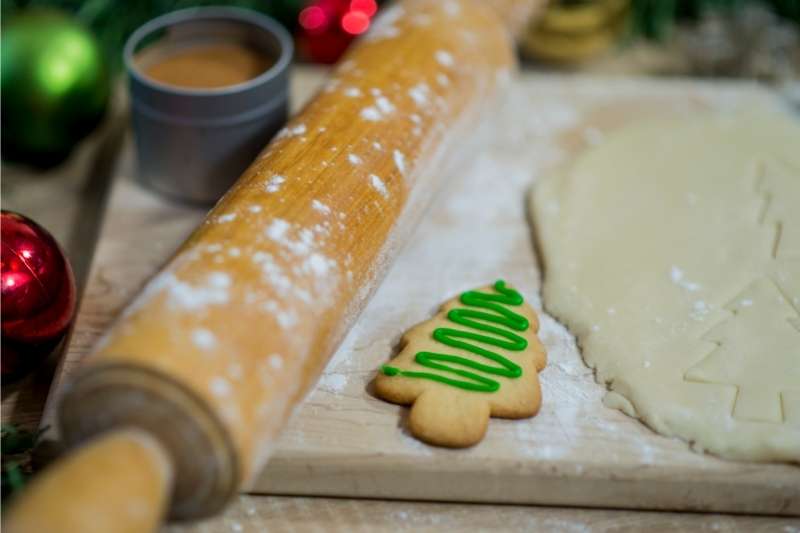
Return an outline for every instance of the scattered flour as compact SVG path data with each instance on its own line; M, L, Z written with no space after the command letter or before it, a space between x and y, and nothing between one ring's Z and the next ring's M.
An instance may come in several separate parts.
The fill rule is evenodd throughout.
M345 374L335 373L324 373L320 379L318 386L319 388L328 392L335 393L337 394L343 392L347 386L348 382L347 376Z
M251 258L254 263L260 265L264 281L269 283L274 288L282 295L286 295L288 291L293 288L292 282L279 265L275 261L271 254L259 251L253 254ZM269 302L264 304L266 311L272 311L269 307Z
M276 241L283 239L287 232L290 227L289 223L282 219L277 219L273 220L272 224L267 228L266 233L269 238Z
M408 93L414 102L419 106L424 106L428 105L429 101L430 88L425 82L421 82L411 88Z
M215 335L210 330L203 328L197 328L192 331L192 342L199 348L205 350L210 350L214 348L217 343Z
M306 133L306 126L303 124L299 124L292 127L285 127L277 134L276 138L280 138L297 136Z
M165 278L170 304L188 311L199 311L209 305L218 305L227 303L229 299L229 289L231 285L230 275L222 272L214 272L209 275L205 284L196 286L180 281L171 274L166 274Z
M453 17L458 16L461 12L461 8L458 2L452 0L448 0L443 2L442 6L445 12L448 16Z
M370 174L370 182L373 188L375 188L384 198L388 198L389 194L387 189L384 183L378 176L374 174Z
M434 55L437 62L441 65L447 67L452 67L454 64L454 59L452 55L448 52L444 50L437 50Z
M405 175L406 168L405 161L405 157L403 153L396 149L393 152L393 158L396 166L401 174L401 175Z
M335 267L335 262L321 254L314 252L316 253L311 253L302 266L306 271L318 276L324 276Z
M209 384L211 392L216 396L221 397L226 397L230 395L231 389L230 385L228 381L221 377L215 377L211 379Z
M380 96L376 98L375 104L378 108L383 115L389 114L395 111L394 105L384 96Z
M285 177L278 175L273 175L266 184L265 189L268 193L274 193L280 190L282 184L286 181Z
M693 303L691 312L690 317L695 320L703 320L705 317L711 310L710 306L706 302L702 300L698 300Z
M296 324L298 320L296 314L292 311L279 311L276 315L276 319L280 327L285 330L290 328Z
M380 112L376 107L371 106L361 109L360 115L364 120L371 121L379 121L383 118Z
M405 12L402 6L396 5L392 5L387 8L382 10L381 14L377 17L371 31L365 36L369 40L373 40L391 39L400 35L400 29L394 25L403 16Z
M277 218L266 228L265 233L268 238L282 246L286 250L295 255L304 256L310 252L314 244L314 236L312 231L308 228L304 228L294 232L298 236L295 238L290 237L289 233L292 227L289 223L282 219Z
M670 277L673 283L690 292L694 292L698 291L702 287L698 284L687 280L686 281L684 271L678 267L673 265L670 270Z
M325 215L332 213L330 207L323 203L318 200L314 199L312 202L312 208L317 211Z
M276 370L280 370L283 366L283 361L282 357L278 354L270 354L268 358L268 362L270 367Z
M388 98L380 94L380 92L372 92L376 96L374 105L363 108L360 112L360 116L365 120L374 122L382 120L386 116L394 112L395 111L395 107Z

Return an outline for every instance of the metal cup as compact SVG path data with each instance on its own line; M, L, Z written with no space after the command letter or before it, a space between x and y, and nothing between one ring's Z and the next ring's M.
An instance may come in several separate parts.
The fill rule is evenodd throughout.
M288 68L293 52L292 39L282 26L268 17L249 10L223 7L208 7L181 10L153 19L135 31L124 46L124 60L129 76L132 120L138 155L138 179L145 185L172 198L195 203L212 204L233 184L247 166L288 119ZM137 63L136 54L153 46L173 46L180 42L211 41L219 42L232 41L243 42L271 56L276 61L269 69L252 79L240 84L210 89L185 88L161 83L147 77Z

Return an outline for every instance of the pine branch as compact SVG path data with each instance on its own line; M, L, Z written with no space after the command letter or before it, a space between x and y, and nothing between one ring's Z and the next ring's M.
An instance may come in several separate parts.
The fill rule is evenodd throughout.
M22 488L33 473L32 460L32 453L46 427L34 432L24 429L12 424L3 424L1 432L0 445L2 449L2 465L1 480L3 504L7 501L8 497L13 495Z

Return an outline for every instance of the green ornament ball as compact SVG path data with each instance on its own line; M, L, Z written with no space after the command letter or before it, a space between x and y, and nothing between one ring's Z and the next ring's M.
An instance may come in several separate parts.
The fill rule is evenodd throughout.
M105 57L98 43L89 30L62 12L50 9L27 9L3 20L0 40L2 107L2 159L18 161L41 167L48 167L63 161L79 141L91 132L103 118L110 94L110 80Z

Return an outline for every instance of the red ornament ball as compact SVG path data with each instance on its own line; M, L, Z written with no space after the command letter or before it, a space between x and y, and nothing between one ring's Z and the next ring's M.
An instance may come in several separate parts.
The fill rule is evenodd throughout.
M314 0L299 13L298 21L300 28L298 35L298 48L314 62L331 64L336 62L344 52L355 37L366 32L370 26L372 17L377 13L378 5L375 0Z
M14 380L26 375L51 354L65 336L74 318L76 307L76 288L73 272L63 252L51 234L30 219L10 211L2 211L0 226L2 251L0 255L0 284L2 288L0 315L2 326L2 352L0 356L3 380Z

